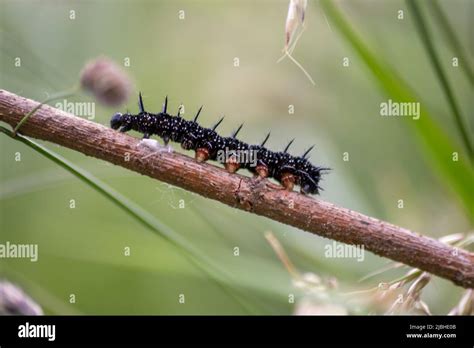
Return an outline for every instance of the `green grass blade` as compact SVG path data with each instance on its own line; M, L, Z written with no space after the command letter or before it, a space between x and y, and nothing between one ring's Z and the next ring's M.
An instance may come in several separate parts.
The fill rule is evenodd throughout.
M471 60L469 60L464 48L460 43L455 32L446 16L443 11L437 0L432 0L425 3L429 6L435 17L443 34L445 35L447 44L451 46L451 48L456 54L456 56L460 58L461 62L460 67L464 70L465 74L469 80L471 85L474 85L474 73L472 69Z
M420 111L420 118L416 121L411 120L407 122L429 158L434 167L442 176L443 182L455 193L462 203L470 220L474 222L474 177L474 170L468 158L462 156L462 147L454 142L423 106ZM366 64L378 84L386 94L399 101L415 101L419 99L414 91L391 69L374 55L351 26L331 0L322 0L320 3L327 16ZM453 153L459 153L459 161L452 161Z
M455 99L454 94L441 64L425 19L423 14L417 2L413 0L406 0L407 5L411 10L414 16L414 22L426 50L431 63L435 71L445 95L447 99L455 119L455 122L462 139L472 161L473 159L473 151L467 128L464 123L460 110Z
M262 313L261 309L247 303L235 289L228 286L232 281L225 271L216 266L181 236L157 220L149 213L133 202L98 179L88 172L80 168L59 155L35 142L18 134L14 136L12 131L0 126L0 131L12 138L21 142L68 171L108 199L145 227L169 241L173 245L186 257L194 264L210 276L222 290L235 299L242 307L244 311L250 314Z

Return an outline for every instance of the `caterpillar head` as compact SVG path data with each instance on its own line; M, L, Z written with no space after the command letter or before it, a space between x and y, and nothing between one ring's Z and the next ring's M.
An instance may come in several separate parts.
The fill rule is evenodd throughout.
M319 193L319 189L318 185L311 181L302 180L300 189L301 193L306 194L317 194Z
M123 120L123 114L119 113L115 113L112 117L110 121L110 125L112 129L116 130L120 128L122 126Z
M331 168L315 167L311 166L305 170L300 170L298 171L300 182L301 193L306 194L319 194L319 191L323 189L319 185L319 183L321 178L321 174L326 174Z
M319 188L320 190L319 184L320 176L318 171L316 175L310 175L313 173L309 173L304 171L298 171L298 176L300 188L300 192L304 194L319 194Z
M112 117L110 123L112 129L117 130L117 129L121 132L126 132L132 129L132 118L130 114L126 113L127 114L115 113Z

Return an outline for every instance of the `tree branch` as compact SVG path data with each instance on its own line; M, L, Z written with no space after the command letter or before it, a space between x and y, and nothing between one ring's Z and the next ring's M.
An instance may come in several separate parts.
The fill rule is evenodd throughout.
M324 237L348 244L359 245L376 254L445 278L458 285L468 288L474 288L474 254L464 250L454 248L431 238L420 235L408 230L323 201L294 192L287 192L267 180L260 180L229 173L222 169L207 163L198 163L193 158L177 153L160 152L153 154L152 150L136 146L140 140L101 125L75 116L49 106L44 105L23 125L19 132L24 135L55 143L93 157L101 159L221 202L235 208L251 212L312 233ZM24 115L38 105L38 102L21 97L4 90L0 90L0 120L15 127Z

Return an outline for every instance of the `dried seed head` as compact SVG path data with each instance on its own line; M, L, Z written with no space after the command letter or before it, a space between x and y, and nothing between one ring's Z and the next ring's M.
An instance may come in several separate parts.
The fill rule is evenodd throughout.
M125 103L128 99L131 93L132 87L132 82L120 66L108 58L104 57L100 57L86 64L81 73L80 76L81 87L95 96L98 101L108 106L118 106Z
M473 289L470 289L466 290L462 297L460 301L449 313L449 315L473 315L474 313L474 291Z
M42 315L43 313L41 307L37 304L27 295L18 287L7 281L0 281L0 315Z
M290 44L292 37L293 39L294 34L298 27L304 23L306 7L307 7L307 0L290 0L288 12L285 27L285 32L286 40L285 44L287 48Z
M337 278L333 277L329 277L326 281L326 283L329 289L337 289L338 287L338 282Z
M321 279L319 276L315 274L310 272L307 272L303 274L302 278L307 284L311 285L318 286L322 284Z
M474 294L473 289L468 289L462 298L459 304L459 309L460 315L472 315L472 314L474 310Z
M327 289L325 285L319 276L313 273L308 272L303 274L299 277L292 280L293 286L302 290L309 294L315 295L324 296Z
M393 285L397 285L394 287L402 287L409 283L420 276L421 272L419 269L414 268L407 272L403 278L403 279Z
M310 298L303 298L295 305L294 315L348 315L347 309L338 304L326 303L320 303Z
M424 301L420 300L415 304L415 308L419 310L422 313L426 315L432 315L431 311L430 311L429 307Z
M464 239L465 237L466 236L462 233L454 233L456 234L452 234L444 236L440 238L439 237L439 241L451 245L460 241Z
M387 288L379 288L376 293L369 297L368 300L371 306L373 306L376 310L385 312L392 304L396 302L398 298L400 293L399 289L394 289L389 287Z
M429 273L423 272L419 274L420 270L411 270L407 275L405 279L400 282L393 284L390 288L390 290L398 289L393 285L400 284L403 286L412 281L414 276L414 281L406 292L399 294L397 298L389 309L385 314L421 314L430 315L431 313L428 306L420 298L423 290L430 281L432 277Z
M412 296L416 299L418 299L420 295L423 288L428 284L431 279L431 275L429 273L423 272L412 284L407 292L407 294Z

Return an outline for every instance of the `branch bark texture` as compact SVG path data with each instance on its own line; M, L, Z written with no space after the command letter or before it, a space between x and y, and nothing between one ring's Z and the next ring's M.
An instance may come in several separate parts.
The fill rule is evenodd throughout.
M102 125L80 118L44 104L22 127L19 132L24 135L51 142L112 163L159 180L199 194L236 208L260 215L320 236L353 245L363 245L365 249L383 257L411 266L447 279L458 285L467 288L474 288L474 254L461 249L457 249L436 240L394 225L324 201L295 192L287 192L267 180L260 180L229 173L209 163L198 163L193 158L177 153L158 152L137 146L140 140L129 135L120 133ZM24 115L37 106L38 102L19 96L4 90L0 90L0 119L14 128Z

